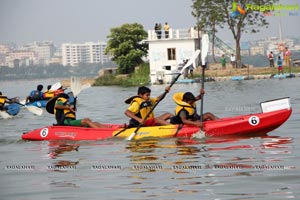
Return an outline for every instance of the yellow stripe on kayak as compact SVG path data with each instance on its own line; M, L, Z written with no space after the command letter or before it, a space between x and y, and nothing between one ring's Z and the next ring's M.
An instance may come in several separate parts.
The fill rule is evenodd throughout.
M178 125L165 125L163 126L157 126L141 127L136 134L134 138L135 139L140 139L148 137L165 138L173 137L175 134L177 130ZM136 129L136 127L132 128L127 129L115 137L128 138ZM121 129L118 130L113 132L113 135L117 134Z

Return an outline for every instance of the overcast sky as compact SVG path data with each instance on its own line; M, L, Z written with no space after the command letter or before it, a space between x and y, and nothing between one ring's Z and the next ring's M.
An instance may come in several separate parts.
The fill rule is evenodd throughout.
M146 30L153 29L155 22L163 23L168 22L173 29L183 29L193 27L196 22L195 18L191 15L192 9L191 10L192 0L0 0L0 25L1 29L0 38L0 43L6 43L11 42L19 44L23 44L38 41L49 40L58 45L65 42L88 42L107 41L106 37L110 32L110 28L114 27L118 27L125 23L132 23L136 22L142 24ZM299 4L299 10L296 12L298 16L288 16L282 17L283 37L290 36L300 36L300 0L281 0L281 4ZM259 34L243 35L242 40L248 40L261 38L265 38L269 36L279 36L279 17L272 16L267 18L270 23L269 29L263 28ZM219 37L225 41L232 40L232 34L226 29L219 32Z

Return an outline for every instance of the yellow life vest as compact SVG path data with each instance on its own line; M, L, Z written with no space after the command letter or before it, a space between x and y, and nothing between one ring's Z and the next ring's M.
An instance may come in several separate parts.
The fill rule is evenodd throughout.
M136 102L139 104L139 112L135 115L143 119L145 119L146 115L148 114L152 107L155 100L154 99L150 99L150 101L146 101L140 97L138 96L134 97L130 104L132 105L135 101ZM154 118L154 114L155 113L151 112L147 119L150 119Z
M44 94L43 94L45 99L52 99L50 98L54 97L54 95L55 91L47 90L49 91L45 91Z
M58 123L59 124L63 124L64 119L76 119L76 117L75 113L69 110L70 109L66 109L60 110L62 109L56 109L55 107L54 112L55 116ZM65 98L61 97L57 99L55 104L57 104L58 101L60 101L64 104L62 105L66 105L68 104L68 100Z
M7 96L0 95L0 104L4 105L6 101L7 97Z
M188 104L188 103L183 101L183 97L184 93L176 93L173 95L173 99L174 101L177 105L175 111L175 115L178 116L180 112L180 111L185 110L189 113L188 114L187 119L193 119L196 113L196 104L194 101L193 105Z

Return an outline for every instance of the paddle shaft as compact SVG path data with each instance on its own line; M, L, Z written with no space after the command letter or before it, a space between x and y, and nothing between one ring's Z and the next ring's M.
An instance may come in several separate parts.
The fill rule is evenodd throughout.
M200 50L197 50L194 54L192 58L187 62L181 70L180 72L171 83L169 87L171 88L178 79L180 76L184 71L187 67L189 67L196 58L200 53ZM147 114L144 119L145 121L153 111L158 104L166 95L168 91L165 91L162 96L151 109ZM135 135L137 131L141 128L142 124L139 124L135 131L127 138L127 140L131 140Z
M163 98L164 100L164 98L168 92L169 91L165 91L161 97L151 109L144 118L145 121L153 111L158 104ZM173 86L180 76L189 65L188 64L190 63L186 63L186 64L182 69L180 72L171 83L169 87L171 88ZM135 131L128 137L128 140L131 140L135 135L137 131L141 128L142 124L139 124ZM124 128L124 129L120 131L116 134L113 136L117 136L118 135L127 129L128 128ZM200 52L199 49L196 53L197 57L198 56Z
M119 134L123 132L128 128L126 127L124 128L114 135L114 137L119 135Z
M25 106L26 108L26 105L18 102L14 102L22 106Z
M166 95L168 92L169 91L165 91L161 97L151 109L144 118L144 120L146 120L156 107L162 99L164 99ZM171 88L178 79L180 77L181 73L179 73L171 83L169 87ZM142 124L139 124L134 133L136 134L137 131L141 128Z
M203 114L204 100L204 94L201 94L201 109L200 111L201 121L203 121ZM202 76L201 89L204 90L205 73L205 66L206 65L202 66Z
M209 39L208 34L204 34L202 37L201 46L201 58L202 74L202 78L201 89L204 90L205 74L205 68L207 64L207 61L206 61L209 49ZM203 121L203 116L204 94L201 94L201 109L200 113L201 117L201 121Z
M76 105L77 101L76 103L77 97L74 97L74 109L76 112Z

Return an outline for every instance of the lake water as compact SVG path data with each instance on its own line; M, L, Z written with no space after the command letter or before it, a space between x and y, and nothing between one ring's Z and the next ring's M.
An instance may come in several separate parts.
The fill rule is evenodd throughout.
M204 112L210 111L221 117L232 116L260 112L259 102L284 97L290 97L293 109L293 113L287 122L277 129L262 137L230 138L209 138L188 140L172 138L168 139L155 139L139 141L126 141L119 139L111 139L103 141L60 142L36 141L21 141L21 133L54 123L54 117L44 111L43 116L34 116L24 108L15 118L7 120L0 119L0 151L1 155L0 164L0 199L7 200L32 200L51 199L55 200L76 199L143 199L152 200L163 199L167 200L176 199L234 200L263 199L300 199L300 144L300 138L299 134L300 126L300 78L277 80L256 80L237 82L213 82L205 83L205 91ZM92 87L81 92L78 98L78 118L89 117L94 120L107 123L124 123L129 122L124 113L127 106L123 101L128 97L136 94L137 88L105 87ZM0 91L11 97L18 96L22 99L41 82L45 86L59 81L51 79L45 80L17 81L0 81ZM175 84L171 91L155 110L156 115L166 111L173 112L175 107L171 98L174 93L180 91L198 93L200 86L199 82L192 84ZM165 85L151 86L152 96L156 96L164 92Z

